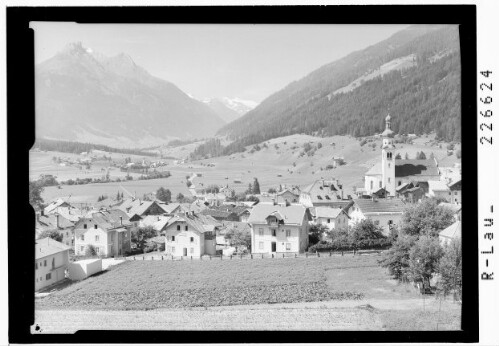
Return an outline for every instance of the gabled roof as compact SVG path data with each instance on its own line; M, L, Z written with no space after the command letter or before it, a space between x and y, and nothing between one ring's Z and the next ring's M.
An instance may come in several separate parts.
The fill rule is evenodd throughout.
M309 195L312 203L324 202L337 201L341 191L340 187L337 180L331 179L320 179L300 191L303 193Z
M199 214L195 213L193 216L191 213L185 214L178 214L172 217L169 221L167 227L174 224L176 222L186 222L190 228L195 230L201 233L209 232L213 232L217 228L221 227L223 225L212 217L208 215Z
M449 191L449 187L445 184L445 182L438 180L440 181L428 181L429 189L432 191Z
M70 228L74 226L74 223L67 219L61 215L54 214L51 214L47 215L40 215L37 219L37 226L46 229L61 229ZM59 220L57 220L57 217L59 217Z
M369 169L365 175L373 176L382 175L382 166L381 162L379 162L377 163Z
M157 204L168 214L172 214L174 212L178 210L176 209L180 207L180 203L170 203L168 204L162 203Z
M154 228L156 231L160 231L167 225L169 221L172 217L170 216L148 215L143 218L140 222L140 227L146 227L150 226Z
M315 216L317 217L330 218L334 219L335 218L339 215L345 211L341 208L318 207L315 208L315 209Z
M460 179L456 181L450 185L449 184L449 189L453 191L457 190L461 190L461 179Z
M61 252L66 251L70 249L70 247L64 244L47 237L47 238L38 239L35 243L35 259L39 259L48 256Z
M462 230L461 221L456 221L456 222L440 232L439 231L439 236L442 237L450 239L459 238L461 238L461 232Z
M107 210L94 211L89 213L76 224L78 225L87 222L93 222L97 224L104 230L111 230L125 226L130 226L129 217L125 212L119 209L111 209Z
M48 206L44 208L44 212L46 213L50 213L51 212L55 209L59 207L70 207L70 204L60 198L55 201L51 202Z
M421 176L432 176L439 177L439 171L437 166L435 160L431 159L424 160L408 159L395 159L395 177L402 178L400 177Z
M260 203L253 207L248 220L248 223L266 223L266 218L272 215L277 216L277 212L280 217L281 217L285 224L292 224L301 225L303 221L306 212L306 208L304 206L297 204L292 204L288 206L279 205L275 205L272 203Z
M292 189L287 188L282 191L277 193L278 196L280 196L284 194L285 193L289 193L293 194L293 195L298 197L300 194L300 190L295 188L293 189Z
M373 213L402 213L406 207L404 202L400 199L396 198L391 198L387 199L383 198L378 199L358 199L354 202L364 214Z

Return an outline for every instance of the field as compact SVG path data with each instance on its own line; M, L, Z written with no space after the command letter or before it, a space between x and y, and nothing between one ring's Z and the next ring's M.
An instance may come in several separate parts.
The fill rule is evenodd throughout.
M460 329L460 305L446 301L440 302L431 297L422 298L412 286L400 284L391 279L377 263L379 256L375 255L358 256L339 256L312 258L207 260L203 261L130 261L114 267L104 273L74 284L48 296L36 299L36 319L47 331L62 330L66 332L75 328L98 329L235 329L268 330L282 329L333 330L355 329L368 330L411 330Z
M72 202L96 202L99 195L115 196L121 185L129 192L138 196L155 191L161 186L171 190L174 197L179 193L190 195L185 183L185 175L199 172L202 176L194 180L195 187L200 188L213 184L222 185L228 184L238 192L245 191L256 176L263 192L272 187L276 188L280 184L296 185L305 187L317 179L335 177L342 183L346 194L352 194L355 186L363 186L364 173L380 159L380 138L361 147L358 140L352 137L340 136L321 138L304 135L292 135L266 141L266 147L260 144L261 150L250 153L251 146L246 152L220 157L179 164L170 163L166 168L173 175L166 179L135 181L116 183L94 184L75 186L63 186L61 190L54 187L45 188L42 196L46 202L55 198L71 196ZM433 152L442 166L450 166L459 161L455 155L447 156L445 143L441 148L427 144L434 136L417 138L413 144L397 144L397 151L404 157L406 152L412 159L418 151L424 151L428 157ZM35 178L42 174L52 174L65 178L80 172L68 171L68 167L60 167L51 161L52 153L30 153L30 177ZM325 170L334 155L344 157L347 164L334 169ZM186 158L196 145L191 144L184 147L175 148L175 155L180 158ZM316 150L313 156L301 155L305 142L317 147L319 143L323 146ZM123 173L117 169L110 171L111 179L116 174ZM98 167L93 173L102 177L102 173ZM376 143L375 149L368 146ZM233 183L239 179L242 183Z

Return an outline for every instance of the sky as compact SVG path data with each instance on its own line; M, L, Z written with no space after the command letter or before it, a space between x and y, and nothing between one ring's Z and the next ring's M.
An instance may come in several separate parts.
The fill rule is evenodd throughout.
M354 51L363 49L387 38L408 25L339 25L299 24L287 25L257 24L233 24L229 25L213 24L83 24L60 22L32 22L30 26L35 30L35 63L39 63L52 57L69 43L80 41L85 47L109 56L126 53L139 65L155 76L173 83L185 92L198 99L217 97L239 98L259 102L290 83L303 77L323 65L334 61Z

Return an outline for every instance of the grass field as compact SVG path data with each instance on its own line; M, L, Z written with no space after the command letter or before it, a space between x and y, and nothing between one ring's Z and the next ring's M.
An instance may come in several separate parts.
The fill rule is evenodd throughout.
M228 184L238 192L245 191L256 176L263 192L272 187L276 188L280 184L296 185L305 187L317 179L335 177L342 183L346 194L352 194L355 186L362 186L365 172L380 159L380 149L381 140L376 140L376 149L366 146L361 147L357 139L345 136L321 138L304 135L292 135L267 141L267 148L262 147L260 151L240 153L228 156L202 160L176 165L172 163L165 168L173 175L167 179L121 182L122 186L139 197L163 187L170 189L174 197L179 193L190 195L185 183L185 176L192 173L201 173L202 176L194 180L195 187L200 188L213 184L222 185ZM55 198L71 196L73 202L95 202L100 195L114 196L120 188L120 183L107 183L72 186L63 186L62 190L55 187L46 188L42 195L45 201L50 201ZM54 153L30 153L30 177L35 178L42 174L53 174L66 180L73 175L87 177L92 174L99 178L103 174L98 165L92 173L83 173L72 167L61 167L50 161ZM446 147L430 146L426 143L434 136L418 138L413 145L397 144L397 152L404 156L406 151L411 158L419 151L424 151L428 156L432 151L442 166L452 166L454 162L459 162L455 155L447 156ZM315 152L314 156L300 156L304 144L309 142L314 146L321 142L322 147ZM346 165L330 170L324 170L334 156L345 157ZM195 146L191 144L184 147L175 148L175 154L185 159ZM110 172L111 178L122 173L117 169ZM233 183L235 179L241 180L240 184ZM215 167L207 167L208 163L212 163Z
M378 255L315 257L314 258L256 259L188 261L129 261L114 267L101 274L71 285L44 298L37 298L35 302L37 320L49 331L69 332L75 329L170 329L189 330L196 329L277 330L281 329L294 330L456 330L460 328L460 305L447 301L441 303L431 296L424 299L411 285L399 284L388 276L384 268L377 265ZM120 320L118 324L111 321Z

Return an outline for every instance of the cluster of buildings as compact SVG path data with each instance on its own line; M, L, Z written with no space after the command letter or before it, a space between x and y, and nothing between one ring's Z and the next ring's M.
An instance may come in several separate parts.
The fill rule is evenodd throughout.
M364 188L356 190L357 198L346 196L342 185L338 179L318 179L306 187L286 186L276 193L258 195L259 202L229 202L235 192L228 186L222 187L217 194L206 193L198 196L193 203L164 203L158 200L148 201L132 198L121 200L106 208L98 208L83 212L60 199L50 204L37 216L36 225L37 235L46 230L55 231L62 235L62 243L46 238L37 240L37 267L41 274L37 276L38 287L42 286L44 275L46 284L53 282L52 277L59 278L62 274L47 275L46 270L59 270L59 258L69 258L66 254L71 248L76 256L84 256L90 246L96 254L103 257L125 256L133 250L132 233L140 228L148 227L154 230L157 236L149 240L168 256L194 256L213 255L235 251L235 246L225 235L236 232L247 234L251 239L250 251L255 254L272 253L302 253L309 247L309 229L314 224L320 224L331 230L345 229L364 219L370 219L382 228L385 235L389 235L392 228L400 223L404 211L409 203L417 203L428 197L436 197L456 214L456 224L442 232L443 241L460 235L461 183L459 168L441 170L436 160L408 160L396 159L390 116L386 116L386 130L382 134L381 160L366 173ZM45 266L46 259L49 264L49 269Z

